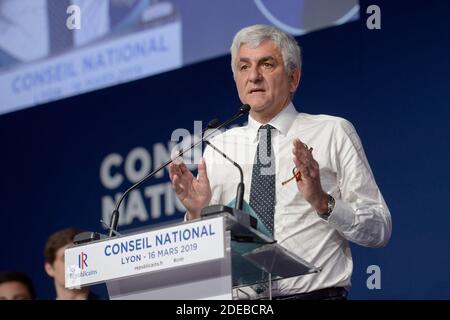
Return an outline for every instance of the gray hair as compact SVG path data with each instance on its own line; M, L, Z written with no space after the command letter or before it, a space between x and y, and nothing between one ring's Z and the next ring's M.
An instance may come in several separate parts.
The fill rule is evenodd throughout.
M296 68L301 69L301 50L297 42L294 37L272 26L264 25L254 25L242 29L236 34L230 47L231 53L231 65L234 76L235 72L235 59L240 46L244 44L248 44L253 48L258 47L263 41L270 40L274 42L280 50L284 61L284 65L289 77Z

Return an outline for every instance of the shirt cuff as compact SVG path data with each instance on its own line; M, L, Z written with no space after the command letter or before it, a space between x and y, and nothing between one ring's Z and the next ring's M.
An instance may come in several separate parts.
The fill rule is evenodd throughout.
M332 212L328 218L328 223L340 231L345 232L350 230L354 222L355 213L352 207L347 203L341 200L336 199L334 208Z

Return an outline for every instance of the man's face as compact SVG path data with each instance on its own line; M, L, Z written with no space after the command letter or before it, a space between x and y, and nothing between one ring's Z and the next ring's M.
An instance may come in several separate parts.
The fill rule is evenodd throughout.
M264 41L258 47L253 48L246 44L241 45L237 53L235 61L235 80L239 96L242 103L248 103L251 107L251 114L254 119L261 122L268 121L272 118L286 106L290 100L291 92L294 92L298 85L300 76L299 70L295 69L291 76L287 74L280 49L271 41Z
M54 278L55 282L62 287L64 287L65 283L65 274L64 253L65 249L70 245L66 245L66 246L59 248L56 252L55 261L51 264L47 262L46 263L45 268L49 276Z

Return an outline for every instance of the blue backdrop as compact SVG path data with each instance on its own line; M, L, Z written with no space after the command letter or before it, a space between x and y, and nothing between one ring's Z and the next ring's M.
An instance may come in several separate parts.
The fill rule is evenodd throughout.
M354 266L353 286L350 299L450 299L450 245L449 184L450 48L450 1L361 1L361 19L342 26L318 31L297 38L303 49L304 63L301 85L293 103L303 112L332 114L346 118L354 124L362 140L374 174L392 214L393 232L390 243L384 249L371 249L353 246ZM48 235L61 227L74 226L89 230L102 231L99 221L106 207L104 197L112 197L131 185L122 164L112 173L124 175L124 181L114 189L106 189L100 178L101 164L109 154L116 153L125 160L134 148L143 147L155 161L155 144L167 145L174 128L194 129L193 119L207 121L215 117L224 119L234 113L240 104L230 70L230 56L225 56L152 77L0 116L0 161L2 172L0 186L2 230L0 234L1 252L0 270L11 269L25 271L33 277L40 298L54 298L53 285L44 272L43 248ZM171 213L164 198L174 196L167 190L161 193L161 215L151 215L153 204L145 193L146 187L168 182L166 171L163 176L148 182L139 190L149 217L145 222L137 218L122 225L124 229L159 223L183 217L181 212ZM367 30L365 9L373 3L381 7L381 30ZM377 264L381 270L381 290L368 290L366 268ZM103 286L93 289L104 295Z

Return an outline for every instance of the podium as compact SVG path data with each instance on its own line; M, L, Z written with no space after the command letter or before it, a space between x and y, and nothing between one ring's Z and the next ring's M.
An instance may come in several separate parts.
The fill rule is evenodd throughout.
M312 273L320 270L284 248L249 224L245 217L233 215L226 211L198 219L145 230L124 235L72 246L65 250L65 286L72 289L102 283L106 283L110 299L165 299L169 300L216 299L224 300L242 298L252 299L271 298L271 284L281 279Z

